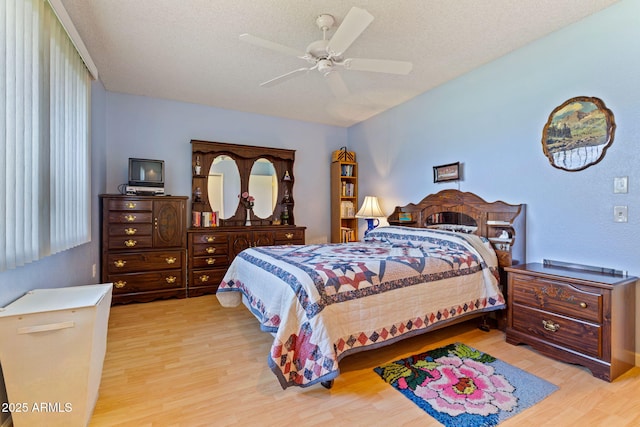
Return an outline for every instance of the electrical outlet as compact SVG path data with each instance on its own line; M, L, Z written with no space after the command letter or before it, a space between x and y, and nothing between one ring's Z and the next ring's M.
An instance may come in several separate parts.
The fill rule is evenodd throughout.
M96 278L97 272L97 266L94 262L94 264L92 264L92 278Z
M627 206L614 206L614 221L617 222L627 222L628 220L627 210Z

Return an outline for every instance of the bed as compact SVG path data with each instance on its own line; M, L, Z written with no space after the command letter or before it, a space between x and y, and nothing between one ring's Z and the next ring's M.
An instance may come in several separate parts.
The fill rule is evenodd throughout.
M396 208L388 219L389 225L372 230L360 243L257 247L246 249L235 258L224 277L216 294L222 306L230 307L244 304L260 322L260 328L274 336L267 362L283 388L294 386L305 387L320 383L329 388L339 373L339 361L347 355L391 344L399 340L492 312L504 311L506 298L502 291L500 267L524 261L524 205L512 205L502 202L488 203L472 193L446 190L426 197L419 203Z

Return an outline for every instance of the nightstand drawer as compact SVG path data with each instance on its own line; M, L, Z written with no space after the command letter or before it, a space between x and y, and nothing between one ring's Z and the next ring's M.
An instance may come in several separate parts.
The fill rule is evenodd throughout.
M547 312L531 309L526 307L516 306L513 312L513 329L544 340L547 342L577 351L584 354L599 358L602 358L602 327L599 325L555 315Z
M602 292L596 288L585 290L570 285L564 282L525 275L514 275L512 292L514 303L526 305L532 307L597 323L602 323L602 307L603 299Z

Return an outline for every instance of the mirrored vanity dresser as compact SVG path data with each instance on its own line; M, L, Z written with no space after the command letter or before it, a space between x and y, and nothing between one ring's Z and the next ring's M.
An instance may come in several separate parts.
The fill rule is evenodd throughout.
M228 267L238 253L249 247L305 243L305 227L295 225L293 189L295 150L192 140L192 180L191 225L187 231L188 263L188 297L215 293Z

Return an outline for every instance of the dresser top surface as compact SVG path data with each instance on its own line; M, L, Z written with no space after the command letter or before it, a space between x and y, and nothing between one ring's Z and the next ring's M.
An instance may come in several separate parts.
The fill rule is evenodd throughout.
M562 279L570 279L608 285L620 285L635 282L639 278L632 276L607 274L607 273L563 267L545 265L541 263L529 263L525 264L505 267L505 271L516 273L528 273L541 276L551 276Z

